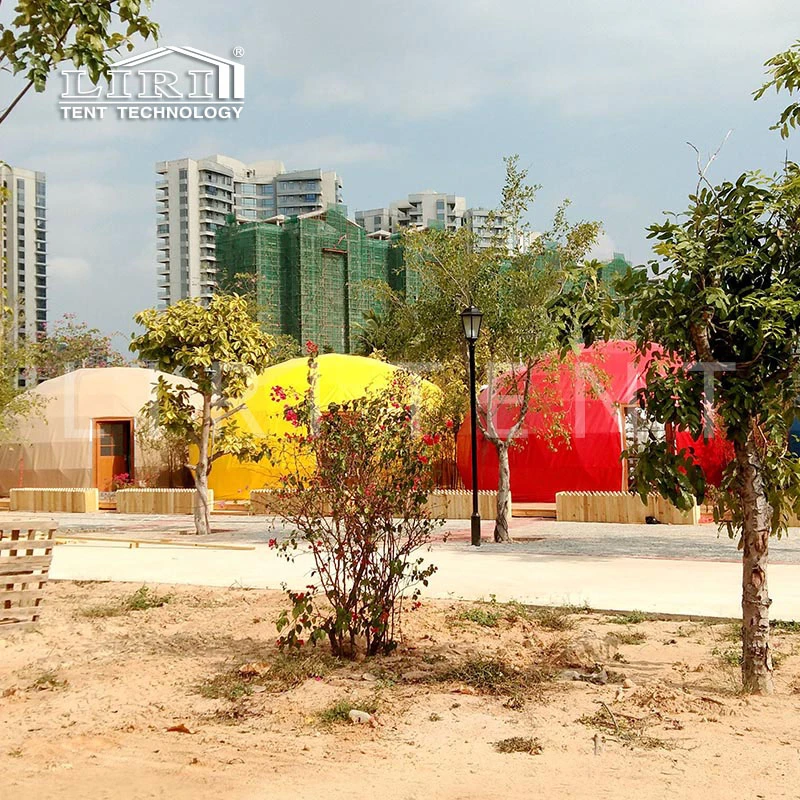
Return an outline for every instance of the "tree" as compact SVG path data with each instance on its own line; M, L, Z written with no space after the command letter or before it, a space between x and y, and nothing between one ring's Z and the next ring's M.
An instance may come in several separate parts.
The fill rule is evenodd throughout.
M138 313L133 319L146 330L132 339L130 349L137 352L142 360L154 364L158 369L186 379L186 383L171 384L161 377L158 382L153 411L159 424L167 433L181 435L196 448L196 459L188 465L193 475L197 491L194 515L197 534L209 533L208 475L214 461L224 455L232 455L241 460L257 461L266 454L266 442L240 429L233 417L243 406L239 403L252 377L268 365L268 355L274 343L271 337L263 333L248 312L247 301L239 296L216 294L206 308L196 299L181 300L162 311L151 309Z
M758 101L771 87L777 92L786 91L791 95L800 90L800 39L788 49L774 56L765 63L770 79L754 92L754 98ZM782 112L776 124L772 126L771 130L779 130L782 138L787 139L791 130L800 124L800 102L791 102Z
M454 233L435 229L408 232L402 239L407 264L419 273L419 295L388 306L395 316L392 321L404 346L404 353L385 352L390 360L400 355L410 361L429 362L444 367L429 374L449 396L453 391L467 397L466 348L459 314L466 306L475 305L485 314L476 353L480 383L485 384L485 398L479 410L479 424L486 439L495 447L499 463L497 505L494 535L495 541L509 541L510 503L509 449L514 446L528 413L549 410L548 398L532 396L531 369L544 361L556 346L556 329L548 304L568 285L581 279L588 269L583 262L598 233L599 225L593 222L568 223L565 204L558 209L549 230L534 239L524 223L538 188L527 183L527 171L519 167L517 155L506 159L506 175L501 204L495 217L502 217L506 233L496 235L491 247L479 249L476 237L465 227ZM451 380L455 361L460 362L462 381ZM374 341L385 341L388 337L374 329L371 335ZM520 248L518 241L530 241L529 247ZM555 415L549 421L557 428Z
M644 269L632 270L616 285L617 297L591 300L593 321L584 331L591 339L604 325L601 310L622 302L638 330L637 349L645 357L655 345L657 355L650 358L640 404L655 420L690 432L694 438L708 436L714 427L732 443L735 456L727 468L715 500L714 519L739 539L742 556L742 677L745 690L762 694L773 691L767 574L769 537L785 529L789 512L800 508L800 463L788 451L789 426L795 414L798 391L796 382L800 345L800 169L790 162L783 174L769 178L757 173L743 174L734 182L699 185L686 212L648 228L655 252L665 263L651 262L652 279ZM653 487L683 507L704 495L704 475L685 450L674 452L665 443L651 442L640 453L635 478L642 494Z
M102 78L110 79L113 55L122 49L133 50L133 37L139 36L146 40L158 35L158 26L141 12L142 6L149 8L150 0L102 0L98 2L83 0L17 0L16 15L10 25L0 24L0 68L23 76L22 86L0 113L0 124L6 119L32 87L38 92L44 91L48 77L60 63L68 61L78 68L85 67L92 82L96 83Z
M111 337L102 334L98 328L89 327L86 322L78 321L76 314L65 314L48 329L41 333L31 351L32 363L40 380L47 380L81 368L125 366L126 362L124 356L114 349L111 343Z

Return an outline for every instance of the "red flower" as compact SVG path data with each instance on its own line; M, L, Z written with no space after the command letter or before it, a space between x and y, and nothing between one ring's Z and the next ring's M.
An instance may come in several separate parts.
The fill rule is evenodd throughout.
M273 548L277 546L277 539L273 538L271 538L268 543L269 548Z
M276 386L272 387L272 394L274 399L285 400L287 396L285 392L282 387L276 385Z
M427 456L423 455L418 455L418 460L423 464L428 464L429 460Z
M299 423L299 419L296 410L292 408L284 408L284 416L286 420L290 422L296 427Z
M441 441L441 437L438 433L433 436L433 443L434 445L438 445Z
M305 344L306 348L308 354L314 356L319 353L319 349L317 345L311 340L307 340Z
M423 435L422 440L425 445L430 446L434 445L435 441L433 436L427 433Z
M452 429L454 427L454 423L452 419L448 419L445 424L448 429Z

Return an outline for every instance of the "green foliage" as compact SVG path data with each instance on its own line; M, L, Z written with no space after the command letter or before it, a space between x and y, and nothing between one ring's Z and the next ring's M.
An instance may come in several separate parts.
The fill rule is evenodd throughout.
M499 621L503 615L499 612L486 609L480 606L462 610L458 615L458 619L474 623L482 627L489 627L493 628L498 627Z
M387 389L318 411L314 402L317 364L315 351L309 359L309 389L297 404L288 398L284 416L295 425L296 433L288 436L288 444L297 455L284 479L280 496L284 519L294 528L288 539L270 544L290 560L299 549L311 552L314 562L313 579L303 592L288 591L291 606L277 620L281 647L297 647L327 639L335 655L354 657L360 650L369 655L393 650L403 605L416 605L421 586L426 586L436 567L425 565L417 551L429 542L431 532L441 521L431 519L425 505L433 485L431 464L441 440L439 433L420 433L414 425L410 377L399 375ZM287 397L282 387L275 387L274 394Z
M51 328L41 333L32 349L32 358L39 380L45 380L57 377L77 369L84 368L125 366L125 358L113 348L110 337L102 334L99 329L90 327L84 322L78 322L76 314L65 314L53 324Z
M607 622L612 624L633 625L647 621L648 617L644 612L636 610L631 611L608 618Z
M575 622L571 615L570 609L562 607L546 607L536 610L534 615L536 620L540 627L550 630L557 631L563 631L575 628Z
M96 83L102 78L109 79L113 56L123 50L133 50L135 36L146 40L158 36L158 26L142 13L142 7L149 8L150 0L103 0L99 2L84 0L17 0L16 15L9 24L0 24L0 66L23 78L22 88L0 114L0 124L31 87L38 92L44 91L48 77L59 64L70 61L77 68L85 68L92 82Z
M759 99L772 87L777 93L785 91L791 96L800 89L800 39L788 49L774 56L765 63L770 79L754 92L754 99ZM791 102L782 112L776 124L772 126L771 130L779 130L782 138L787 139L791 129L796 128L800 122L800 102Z
M103 618L119 616L135 611L143 611L164 606L172 600L172 594L160 595L144 584L130 595L124 596L112 603L98 605L85 608L80 612L82 616L90 618Z

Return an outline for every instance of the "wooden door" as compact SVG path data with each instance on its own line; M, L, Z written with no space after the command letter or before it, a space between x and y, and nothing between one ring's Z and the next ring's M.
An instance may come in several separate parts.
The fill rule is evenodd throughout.
M95 485L102 492L112 491L112 482L115 476L126 474L132 479L132 467L131 430L132 424L130 420L95 420Z

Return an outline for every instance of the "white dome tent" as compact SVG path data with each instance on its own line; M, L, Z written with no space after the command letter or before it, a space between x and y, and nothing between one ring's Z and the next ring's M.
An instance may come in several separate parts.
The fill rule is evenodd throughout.
M44 382L30 391L37 399L35 410L17 423L0 443L0 493L7 496L10 489L17 487L44 488L97 488L102 492L110 491L113 476L126 472L134 482L141 476L147 454L136 443L136 425L142 418L142 409L153 397L158 377L162 375L171 382L188 384L184 380L149 369L124 367L81 369Z

